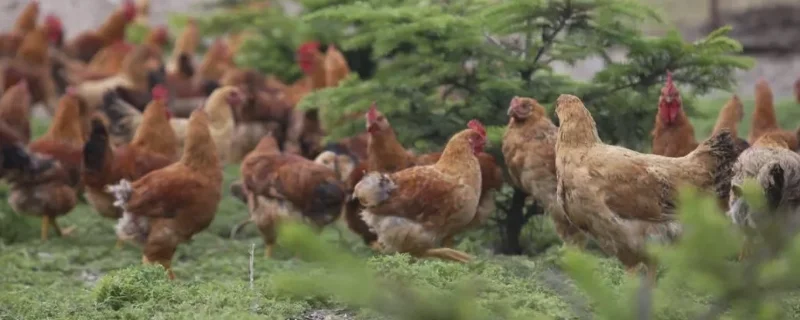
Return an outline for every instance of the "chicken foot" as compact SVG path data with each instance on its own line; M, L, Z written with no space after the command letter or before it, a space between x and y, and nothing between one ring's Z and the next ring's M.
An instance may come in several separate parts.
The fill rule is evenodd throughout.
M55 218L50 216L42 216L41 233L41 241L48 241L49 231L51 226L56 230L57 236L61 237L70 235L75 229L74 225L65 229L61 229L58 224Z
M460 251L449 248L438 248L434 249L429 249L425 251L422 255L423 257L438 258L443 260L447 260L464 263L467 263L472 260L472 256Z
M171 267L171 260L163 260L161 259L152 261L145 256L143 255L142 259L142 263L145 264L152 264L157 263L163 267L167 272L167 275L170 280L174 280L175 279L175 275Z

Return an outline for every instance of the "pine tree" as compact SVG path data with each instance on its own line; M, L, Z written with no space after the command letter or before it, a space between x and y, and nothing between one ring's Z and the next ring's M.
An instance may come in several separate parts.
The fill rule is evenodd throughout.
M240 59L244 64L291 81L300 75L293 62L294 50L301 42L312 39L342 47L355 73L337 87L316 92L302 101L300 108L319 108L330 139L336 139L364 131L360 118L342 122L345 116L364 111L374 100L389 119L403 145L423 152L441 148L452 133L462 129L467 121L476 117L489 127L490 151L499 157L500 140L507 121L506 110L513 95L533 97L549 107L560 93L578 94L592 111L601 137L607 143L642 149L649 145L648 133L652 127L658 92L668 70L672 71L674 80L682 86L687 109L691 112L692 95L731 87L734 71L750 67L751 60L735 55L741 51L739 43L725 36L730 29L720 29L693 43L686 43L675 30L660 38L643 35L641 24L659 20L658 14L635 0L453 0L446 1L413 0L305 0L300 2L306 8L298 20L275 10L219 15L209 24L216 30L232 30L250 27L257 31L257 39L247 43ZM503 252L521 253L518 236L526 221L543 210L535 206L525 206L522 191L506 189L498 198L499 224L504 235ZM553 71L555 64L572 64L588 58L602 59L605 66L589 81L579 81ZM628 53L624 61L612 58L613 51Z

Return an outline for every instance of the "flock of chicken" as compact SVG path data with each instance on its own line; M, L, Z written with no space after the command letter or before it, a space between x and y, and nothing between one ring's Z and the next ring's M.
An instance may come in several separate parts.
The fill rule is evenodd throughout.
M335 85L349 73L345 58L330 44L324 54L316 41L302 44L295 55L306 76L289 86L232 62L240 35L215 41L195 72L194 53L200 40L196 25L191 21L177 38L175 48L166 64L161 57L169 33L162 27L153 28L142 46L124 42L125 29L143 10L127 1L99 28L64 42L60 20L51 14L38 26L39 4L33 0L21 14L13 31L0 35L2 96L0 102L0 175L10 187L9 203L16 212L42 217L42 240L46 240L52 228L61 236L72 230L60 227L55 219L72 211L82 195L100 215L117 220L116 231L119 246L124 240L143 246L143 262L161 264L172 278L171 261L177 246L210 225L222 196L222 164L241 162L241 180L230 187L233 194L248 205L249 215L232 233L252 221L258 226L270 257L277 235L277 224L286 219L305 221L319 230L340 218L374 250L468 262L472 256L452 248L454 236L482 224L495 210L494 193L504 184L503 173L491 155L483 151L487 134L481 122L472 119L464 130L453 135L442 152L417 155L401 146L388 120L374 103L365 114L366 132L323 148L320 141L324 134L315 111L304 112L293 108L309 91ZM693 130L682 108L680 94L669 73L659 100L651 155L601 143L591 113L576 96L562 95L555 103L560 127L555 126L536 99L513 97L508 110L510 120L503 141L503 153L511 182L547 209L561 238L570 245L582 246L591 238L632 271L642 264L654 275L653 263L644 250L646 240L671 241L680 235L681 227L676 218L677 187L688 184L713 194L735 223L755 229L766 217L744 201L741 184L754 177L765 190L770 211L790 212L800 205L795 196L800 183L800 159L797 134L778 128L769 86L763 80L756 86L756 105L749 142L737 138L737 125L744 111L736 95L722 108L711 138L699 144ZM54 114L47 133L30 142L30 108L39 102Z

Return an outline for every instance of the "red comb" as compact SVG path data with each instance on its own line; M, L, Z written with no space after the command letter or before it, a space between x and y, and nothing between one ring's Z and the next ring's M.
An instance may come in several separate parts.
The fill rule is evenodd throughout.
M376 106L376 102L373 101L367 113L367 117L368 121L374 121L377 119L378 113Z
M20 87L20 88L24 88L26 91L28 86L26 79L21 79L14 85Z
M318 50L320 45L319 42L315 41L309 41L300 45L300 46L297 50L298 53L305 53L303 54L311 53Z
M155 100L164 100L167 98L168 92L167 88L163 85L159 84L154 87L151 91L152 99Z
M45 18L45 24L51 26L61 26L61 19L57 16L54 14L48 14Z
M482 124L481 122L476 119L475 119L468 121L468 128L469 128L477 132L482 136L486 136L486 132L485 128Z
M664 87L670 92L677 92L677 88L675 86L673 82L672 75L671 71L667 70L666 82Z
M66 95L70 96L74 96L77 95L77 89L73 86L69 86L71 87L66 88Z

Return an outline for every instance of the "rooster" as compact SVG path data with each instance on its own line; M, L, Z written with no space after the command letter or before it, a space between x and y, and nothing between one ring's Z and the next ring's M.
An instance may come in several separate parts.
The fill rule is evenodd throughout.
M187 139L182 156L179 161L168 166L151 172L132 182L124 179L115 185L108 186L107 190L113 194L116 200L115 205L123 210L123 215L116 225L116 231L118 238L143 245L143 263L158 263L166 269L171 280L175 278L171 265L176 248L181 243L189 241L196 234L206 229L214 218L217 207L221 199L222 171L214 142L209 131L210 122L205 110L196 110L190 117L187 132Z
M653 139L652 146L652 153L658 155L673 157L680 157L684 156L696 148L698 144L695 138L694 129L684 111L680 93L673 82L671 72L667 72L667 78L666 83L661 90L661 94L659 98L658 111L654 128L652 132Z
M557 201L570 221L583 228L586 233L594 238L605 252L616 256L629 271L635 271L640 263L644 263L651 278L655 279L654 261L646 253L645 244L649 238L667 242L675 240L681 234L681 227L676 216L676 198L679 187L686 185L713 192L719 198L727 197L730 184L731 168L737 157L734 142L730 134L724 131L708 139L687 155L677 158L639 153L625 148L603 144L598 135L594 119L578 97L562 94L556 101L556 113L561 123L556 143Z
M361 213L364 220L378 236L378 242L383 252L399 252L408 253L418 257L433 257L466 263L472 259L468 254L449 248L440 248L443 239L463 229L474 219L479 202L481 186L481 175L480 166L476 155L482 151L486 142L486 133L484 127L476 119L468 123L469 128L454 135L447 144L440 158L435 164L410 168L393 173L369 172L354 188L353 195L365 209Z

